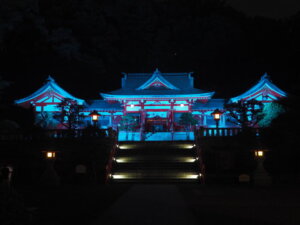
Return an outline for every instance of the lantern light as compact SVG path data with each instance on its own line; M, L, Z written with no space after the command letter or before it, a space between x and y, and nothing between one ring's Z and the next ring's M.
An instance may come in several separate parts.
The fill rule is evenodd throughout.
M184 104L180 104L180 107L184 107Z
M211 114L213 116L216 123L216 127L218 130L219 126L219 122L222 114L223 114L219 109L215 109Z
M91 112L90 115L92 119L92 121L97 122L99 119L100 114L95 110Z
M260 158L264 156L264 151L262 150L255 150L255 156Z
M47 158L55 158L55 152L47 152Z
M55 159L56 157L56 151L43 151L44 155L45 158L48 159Z
M210 114L213 115L215 121L216 120L220 120L222 112L218 109L217 109L213 111L214 112Z
M131 104L130 107L133 108L134 108L134 104Z

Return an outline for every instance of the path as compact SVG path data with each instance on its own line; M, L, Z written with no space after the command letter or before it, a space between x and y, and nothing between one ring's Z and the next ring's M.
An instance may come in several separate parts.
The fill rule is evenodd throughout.
M135 185L116 202L110 209L100 216L100 218L92 225L113 225L117 224L142 225L170 225L168 224L177 225L195 225L196 221L193 215L188 209L183 197L176 186L177 185L156 185L152 184L146 185Z

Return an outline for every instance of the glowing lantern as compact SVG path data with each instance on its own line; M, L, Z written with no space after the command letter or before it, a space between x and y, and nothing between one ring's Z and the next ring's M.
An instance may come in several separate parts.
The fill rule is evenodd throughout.
M98 116L97 115L93 115L92 118L93 121L97 121L98 120Z
M55 159L56 157L56 151L43 151L44 155L46 159Z
M264 156L264 150L255 150L254 153L255 151L255 156L259 158L265 157Z
M133 108L134 108L134 104L131 104L130 107Z
M99 116L100 116L96 110L94 110L94 111L90 113L90 115L92 119L92 121L97 122L99 120Z
M218 128L219 127L219 123L222 113L219 109L215 109L211 114L214 118L214 119L216 122L216 127Z
M180 104L180 107L184 107L184 104Z
M47 158L55 158L55 152L47 152Z

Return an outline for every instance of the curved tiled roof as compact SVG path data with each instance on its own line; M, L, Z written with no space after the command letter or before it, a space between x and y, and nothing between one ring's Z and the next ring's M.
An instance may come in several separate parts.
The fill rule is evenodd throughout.
M276 86L276 85L271 82L270 78L266 72L261 78L259 82L254 86L250 89L244 93L236 97L230 99L230 101L235 102L236 102L242 99L248 99L254 96L258 93L265 90L266 91L271 91L274 93L276 93L277 97L286 97L287 95L287 93L282 90Z
M204 103L202 102L197 102L193 104L192 109L192 110L209 109L213 110L216 109L222 109L224 108L225 100L226 99L210 99L209 101Z
M48 91L52 91L64 97L65 98L69 98L77 101L79 105L80 104L83 104L84 100L77 98L67 92L59 86L51 76L49 76L46 81L47 81L42 87L32 94L22 99L16 100L15 102L16 104L20 104L26 102L27 102L43 94Z
M91 110L92 112L93 110L100 111L122 111L123 108L119 102L110 103L104 100L91 100L86 102L85 103L85 109L89 111Z
M193 77L190 75L193 73L161 73L157 70L153 73L132 73L124 74L124 78L122 80L122 88L108 93L107 94L101 93L102 97L112 97L113 95L125 97L128 96L156 96L187 95L192 95L207 96L211 97L215 92L208 92L200 89L194 88L193 83ZM153 87L149 88L151 82L155 82L157 79L163 83L166 87L161 87L157 88Z

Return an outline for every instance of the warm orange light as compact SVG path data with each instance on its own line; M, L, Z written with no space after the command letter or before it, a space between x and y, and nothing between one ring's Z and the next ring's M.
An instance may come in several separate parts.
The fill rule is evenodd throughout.
M132 108L134 108L134 105L132 104L129 106Z
M47 158L55 158L55 152L47 152L46 154Z
M93 121L97 121L98 119L98 115L92 115L92 119Z
M214 118L215 120L219 120L220 118L220 114L214 114Z
M255 152L255 156L258 157L263 157L264 155L264 151L260 150L256 150Z
M213 117L215 121L219 121L221 117L222 113L223 114L219 109L215 109L217 110L214 110L211 114Z
M180 104L180 107L184 107L184 104Z

